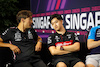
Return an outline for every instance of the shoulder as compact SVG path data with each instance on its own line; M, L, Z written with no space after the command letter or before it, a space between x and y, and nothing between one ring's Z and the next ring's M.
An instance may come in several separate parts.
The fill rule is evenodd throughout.
M68 32L66 34L76 35L75 34L74 32Z
M96 31L99 27L100 29L100 26L98 26L91 28L90 32L91 31Z
M4 35L11 32L12 31L13 31L17 28L15 27L12 27L8 28L1 34Z
M99 28L100 30L100 27L98 26L91 28L90 33L89 31L88 39L95 39L96 32Z
M54 33L52 35L51 33L48 37L48 40L54 40L55 38L54 37L58 34Z
M12 32L18 30L18 28L16 27L11 27L8 29Z
M69 34L74 34L74 32L66 32Z
M100 26L96 26L96 27L91 28L89 32L89 36L91 34L95 34L96 30L100 29Z
M54 33L52 34L50 34L49 37L53 37L58 34Z
M18 27L10 27L10 29L16 29Z
M14 31L17 30L17 27L12 27L8 28L10 31Z

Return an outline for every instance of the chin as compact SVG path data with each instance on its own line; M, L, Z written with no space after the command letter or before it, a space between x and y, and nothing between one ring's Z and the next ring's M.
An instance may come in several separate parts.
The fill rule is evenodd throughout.
M56 30L59 31L61 30Z
M55 29L57 31L61 31L59 29Z
M30 28L32 27L28 27L26 28Z

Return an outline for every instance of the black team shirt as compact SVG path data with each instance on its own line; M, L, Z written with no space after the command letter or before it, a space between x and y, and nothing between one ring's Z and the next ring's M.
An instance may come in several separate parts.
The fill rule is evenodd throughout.
M33 28L30 28L25 31L26 32L22 32L16 27L12 27L8 29L3 33L2 32L1 38L2 38L4 42L10 41L11 44L18 46L21 51L21 53L19 54L14 54L16 55L15 60L16 61L24 61L30 59L32 57L36 59L37 58L39 58L39 55L35 55L34 50L35 52L35 44L37 40L38 36Z
M51 34L48 38L48 42L47 40L48 44L48 48L51 46L56 46L54 47L59 46L68 46L74 44L74 43L79 41L78 37L74 34L76 33L71 32L67 32L67 31L63 34L65 35L59 34L57 32L53 34Z

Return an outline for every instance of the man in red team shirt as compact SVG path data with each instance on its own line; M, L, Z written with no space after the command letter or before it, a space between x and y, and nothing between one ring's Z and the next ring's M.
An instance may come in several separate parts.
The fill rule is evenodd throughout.
M85 67L85 65L77 56L77 51L81 50L80 49L80 43L78 42L78 38L79 37L75 36L75 34L71 32L67 32L64 27L63 24L63 18L60 16L62 15L56 14L52 15L51 15L49 20L52 26L56 32L57 33L51 34L48 38L48 47L50 48L48 48L50 52L53 56L53 65L56 67Z

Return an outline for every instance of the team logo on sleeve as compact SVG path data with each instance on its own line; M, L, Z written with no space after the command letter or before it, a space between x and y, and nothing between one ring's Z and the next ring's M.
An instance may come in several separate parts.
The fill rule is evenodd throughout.
M79 41L79 39L76 33L75 35L75 40Z
M52 43L51 37L48 37L48 44Z
M21 35L21 34L18 30L15 34L15 41L21 41L22 40Z

